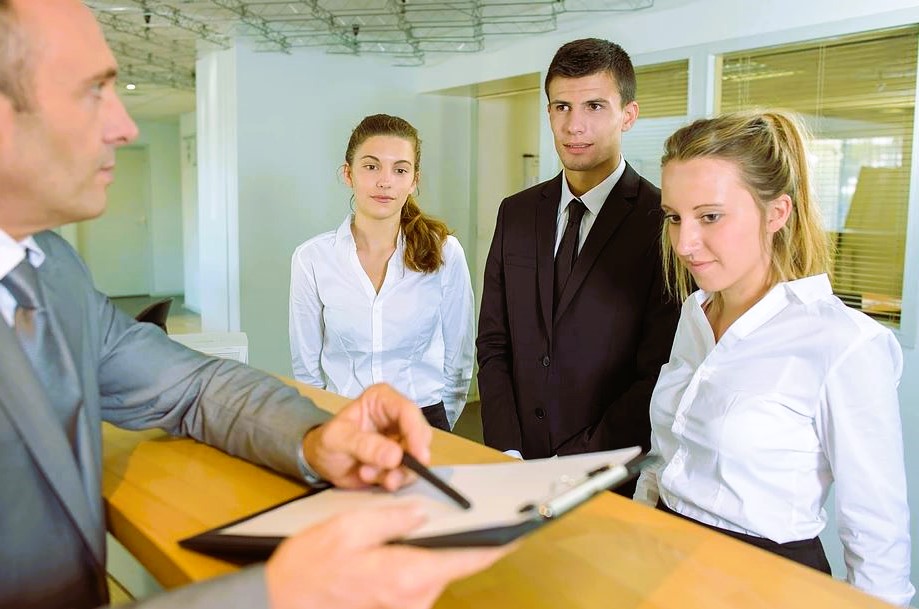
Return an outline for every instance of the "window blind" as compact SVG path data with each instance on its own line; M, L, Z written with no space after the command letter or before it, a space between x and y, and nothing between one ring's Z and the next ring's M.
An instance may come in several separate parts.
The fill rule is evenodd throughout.
M688 94L688 60L636 67L637 95L641 118L652 118L686 116L687 112Z
M660 162L666 138L687 121L688 85L688 60L636 67L637 95L640 110L639 117L632 129L623 135L623 155L636 171L648 180L659 186L661 173Z
M795 111L803 117L812 134L810 152L813 184L819 198L825 226L836 250L831 276L835 293L849 304L896 328L900 321L915 99L919 27L915 26L729 54L721 58L719 110L725 112L757 107L777 107Z

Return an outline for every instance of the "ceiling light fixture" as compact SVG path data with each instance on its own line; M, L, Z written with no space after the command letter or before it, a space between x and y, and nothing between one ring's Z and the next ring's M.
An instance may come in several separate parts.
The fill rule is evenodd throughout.
M255 51L289 53L296 47L320 47L333 54L389 56L399 66L421 66L431 54L464 54L482 51L489 37L525 36L554 31L562 14L616 13L646 9L654 5L654 0L83 0L94 10L119 61L137 66L130 78L133 82L194 91L194 65L201 48L230 48L236 38L248 39Z

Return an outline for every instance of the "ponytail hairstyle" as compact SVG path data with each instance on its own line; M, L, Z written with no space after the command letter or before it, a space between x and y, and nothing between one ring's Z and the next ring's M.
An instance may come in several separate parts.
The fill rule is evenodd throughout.
M413 194L409 194L401 212L400 225L405 240L404 263L411 270L423 273L434 273L443 265L443 245L451 232L445 223L422 212ZM364 118L353 130L345 154L345 162L351 167L357 150L368 138L376 136L392 136L404 139L411 143L415 151L414 168L416 181L420 173L421 143L417 130L408 122L401 118L384 114L376 114Z
M768 281L770 286L781 282L829 272L831 264L831 246L822 225L819 207L811 184L807 160L807 133L799 119L792 113L776 110L734 112L710 119L700 119L678 130L667 139L661 163L662 167L672 161L686 161L698 158L712 158L732 162L737 166L742 181L758 205L764 220L762 240L771 255L771 266ZM662 257L668 292L684 301L692 287L692 277L673 250L666 224L662 230ZM786 193L792 201L792 208L786 224L772 236L771 243L766 242L765 217L768 203Z

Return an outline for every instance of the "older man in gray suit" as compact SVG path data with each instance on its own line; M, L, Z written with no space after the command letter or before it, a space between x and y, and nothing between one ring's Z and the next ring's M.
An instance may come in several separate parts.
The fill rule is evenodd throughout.
M89 608L107 602L101 478L101 420L132 429L156 427L192 437L284 473L350 486L378 483L393 490L406 480L400 465L403 447L427 462L431 433L416 407L387 387L374 387L332 420L282 383L236 363L209 358L177 346L152 325L134 323L94 289L87 270L70 246L46 229L97 216L105 209L106 188L113 178L115 148L134 140L138 131L114 92L115 62L92 15L79 0L0 0L0 315L0 605L5 608ZM144 603L153 607L428 607L449 581L485 567L501 554L494 551L432 551L384 545L422 523L416 505L375 513L352 513L304 532L285 543L266 565L168 594Z

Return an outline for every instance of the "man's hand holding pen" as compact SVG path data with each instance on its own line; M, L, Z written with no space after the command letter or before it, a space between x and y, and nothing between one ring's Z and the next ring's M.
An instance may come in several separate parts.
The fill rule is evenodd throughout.
M358 488L377 484L392 492L414 479L414 475L402 466L404 452L408 452L420 463L426 465L430 462L430 447L432 431L417 406L389 386L380 384L372 386L331 420L309 432L304 439L304 456L312 468L326 480L340 488Z
M425 509L415 501L382 509L348 512L305 530L285 541L266 564L265 573L268 598L273 609L332 607L339 609L382 607L406 609L430 607L448 583L485 568L512 550L513 545L500 548L435 550L388 544L407 535L426 521ZM307 433L303 445L305 459L320 476L339 487L358 488L376 483L392 491L412 481L415 475L409 468L423 472L428 481L432 431L417 406L386 385L377 385L370 388L332 419ZM392 577L389 565L399 564L408 577Z

